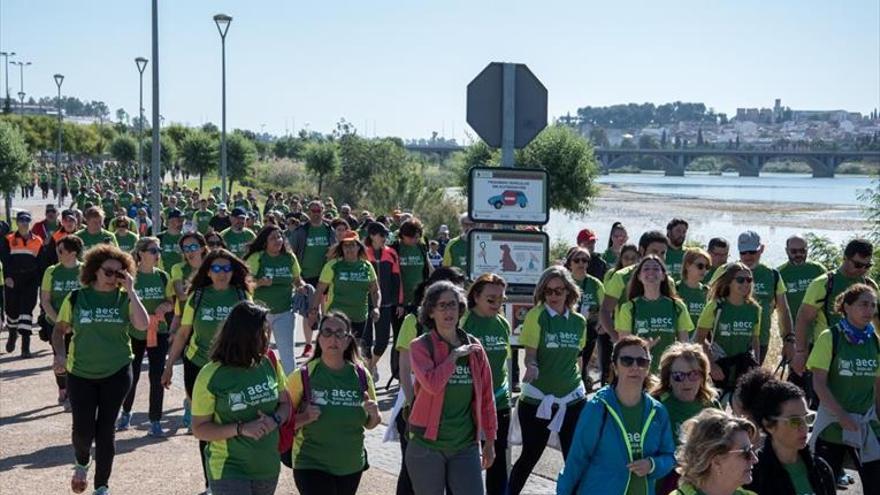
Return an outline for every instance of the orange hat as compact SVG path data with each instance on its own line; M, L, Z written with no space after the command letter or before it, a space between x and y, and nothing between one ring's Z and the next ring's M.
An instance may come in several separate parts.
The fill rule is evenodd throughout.
M357 232L352 230L347 230L349 231L344 232L339 242L360 242L359 236Z

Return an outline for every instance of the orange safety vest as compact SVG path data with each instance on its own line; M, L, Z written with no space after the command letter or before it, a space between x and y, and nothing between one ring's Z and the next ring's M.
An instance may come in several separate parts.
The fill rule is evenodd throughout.
M6 236L10 251L9 252L11 256L27 254L37 258L43 245L42 239L38 236L31 234L29 240L25 240L18 232L13 232Z

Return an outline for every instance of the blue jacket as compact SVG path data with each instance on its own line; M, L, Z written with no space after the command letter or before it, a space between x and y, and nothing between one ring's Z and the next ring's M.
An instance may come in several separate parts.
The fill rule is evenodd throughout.
M564 468L557 481L557 495L591 495L595 494L612 495L625 495L630 483L637 480L626 467L632 460L627 441L621 408L613 388L607 385L600 390L588 401L579 418ZM659 402L643 392L643 423L642 446L643 458L650 458L654 464L654 469L646 478L648 495L654 495L656 482L670 472L674 465L674 445L670 422L666 408Z

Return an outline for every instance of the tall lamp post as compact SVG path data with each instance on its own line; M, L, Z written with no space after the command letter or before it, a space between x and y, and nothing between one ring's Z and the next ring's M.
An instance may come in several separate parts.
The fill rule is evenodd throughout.
M18 65L20 68L20 91L18 95L20 99L20 111L23 116L25 110L23 109L25 93L23 83L23 73L24 67L32 65L32 62L12 61L13 65Z
M148 62L147 58L141 57L137 57L135 60L139 75L140 82L139 89L139 107L138 144L138 178L137 182L142 188L144 179L143 160L143 122L144 118L143 95L143 75Z
M15 52L11 52L1 51L0 56L4 57L5 63L6 80L5 89L5 97L7 101L7 105L10 96L9 85L9 70L8 68L9 60L8 60L10 56L15 56L16 54Z
M222 115L221 138L221 202L227 202L227 156L226 133L226 91L225 68L225 39L232 17L224 14L218 14L213 17L219 33L221 37L222 63Z
M55 160L55 172L57 176L56 192L56 196L59 206L63 205L64 198L62 195L62 179L60 159L62 144L62 116L61 93L61 88L64 78L63 74L55 74L54 78L58 91L57 107L58 119L57 146Z

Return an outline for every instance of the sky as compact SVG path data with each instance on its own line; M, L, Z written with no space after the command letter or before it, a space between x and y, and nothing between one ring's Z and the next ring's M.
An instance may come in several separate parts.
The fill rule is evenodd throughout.
M554 0L442 0L328 0L314 3L299 0L159 0L160 111L166 121L195 125L221 121L221 42L212 16L222 12L233 17L226 40L227 84L227 127L282 134L302 128L328 133L342 117L352 123L362 135L428 139L432 132L464 142L476 133L465 123L466 85L491 61L525 63L549 90L549 119L576 112L579 107L625 103L693 101L732 115L738 107L771 107L775 98L794 109L843 109L867 113L880 106L880 0L716 0L634 1ZM33 62L24 72L25 93L38 96L56 95L53 73L64 73L63 93L83 99L106 101L113 117L120 106L134 116L138 105L138 76L134 57L151 58L150 0L0 0L0 49L19 53L14 59ZM150 66L144 76L146 116L152 112ZM19 69L10 65L12 94L19 92Z

